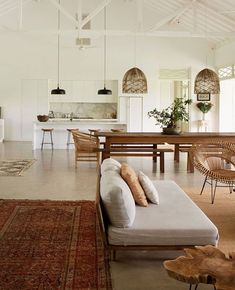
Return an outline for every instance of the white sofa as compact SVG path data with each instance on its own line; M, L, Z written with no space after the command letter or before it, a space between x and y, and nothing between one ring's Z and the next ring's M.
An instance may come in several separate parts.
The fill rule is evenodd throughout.
M217 245L219 236L217 228L201 210L174 181L168 180L162 180L154 181L154 185L158 192L160 201L158 205L150 203L145 207L135 205L130 189L120 175L120 167L118 162L110 158L105 160L101 165L100 190L101 199L99 205L100 218L103 223L104 236L106 240L106 245L110 250L125 249L181 249L187 247L198 245ZM124 210L124 214L119 212Z

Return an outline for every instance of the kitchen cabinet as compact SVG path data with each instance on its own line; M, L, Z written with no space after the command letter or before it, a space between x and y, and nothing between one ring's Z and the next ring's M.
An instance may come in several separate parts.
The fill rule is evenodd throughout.
M119 116L119 120L122 122L126 122L127 124L127 130L130 132L142 132L143 130L143 96L129 97L128 97L121 96L119 102L120 109Z
M48 114L49 105L48 102L48 80L33 80L25 79L21 81L21 121L22 119L21 126L21 137L22 141L32 141L33 131L33 121L37 120L37 115L42 114Z
M3 142L4 138L4 119L0 119L0 142Z

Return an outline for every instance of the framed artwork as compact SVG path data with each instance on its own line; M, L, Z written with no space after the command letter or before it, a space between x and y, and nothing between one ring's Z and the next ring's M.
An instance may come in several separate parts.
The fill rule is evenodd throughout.
M210 93L198 93L197 96L197 101L210 101Z

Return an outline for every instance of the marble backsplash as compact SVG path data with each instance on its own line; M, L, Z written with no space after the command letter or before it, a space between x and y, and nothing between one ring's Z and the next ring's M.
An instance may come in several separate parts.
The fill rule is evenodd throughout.
M58 103L54 102L56 103L50 103L50 111L53 111L54 117L57 118L69 118L71 113L73 113L73 117L85 118L104 119L113 119L117 118L117 103L70 103L62 102Z

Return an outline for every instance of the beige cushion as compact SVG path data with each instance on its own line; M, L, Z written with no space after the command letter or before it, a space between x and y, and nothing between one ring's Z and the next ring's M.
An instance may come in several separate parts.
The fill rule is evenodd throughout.
M123 228L126 227L130 227L133 223L135 216L136 208L134 199L130 190L128 186L117 171L105 171L101 177L100 186L100 192L101 198L109 219L110 223L115 227L119 227Z
M121 162L120 164L117 160L110 158L108 158L104 160L101 165L101 175L106 171L118 171L116 172L120 173L121 166Z
M145 194L147 197L152 203L159 204L159 197L158 192L152 181L150 180L148 176L147 176L141 171L139 171L138 174L138 178L141 185L143 189Z
M217 228L201 210L184 192L175 182L166 180L158 180L153 182L158 189L160 200L160 204L158 205L150 203L147 208L136 206L136 215L133 225L129 228L122 229L111 226L108 227L108 240L111 245L120 245L124 246L133 245L169 245L173 246L180 245L217 245L218 239L219 237Z
M143 206L148 206L148 203L144 192L139 182L138 177L133 168L128 165L129 164L123 163L122 162L121 169L121 175L128 185L129 186L132 193L135 201L138 205Z

